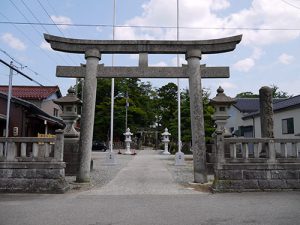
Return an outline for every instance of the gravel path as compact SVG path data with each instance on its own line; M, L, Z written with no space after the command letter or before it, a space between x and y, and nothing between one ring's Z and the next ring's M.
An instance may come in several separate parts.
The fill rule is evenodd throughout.
M79 184L75 182L76 178L75 176L71 176L65 177L70 184L71 189L70 192L84 191L91 190L99 189L105 186L110 182L123 170L127 170L128 163L136 157L139 157L139 154L143 154L144 149L141 151L136 151L137 155L130 155L116 154L117 161L117 165L106 165L105 159L106 153L104 152L92 152L93 166L94 167L91 173L91 184ZM185 155L185 166L175 166L174 164L175 160L174 155L163 155L159 154L163 151L157 150L153 150L153 155L145 155L144 160L141 165L137 165L138 169L150 169L153 165L149 165L151 160L147 162L148 157L152 158L155 154L155 159L158 160L159 165L162 164L165 169L164 173L167 172L171 175L172 182L183 187L183 188L187 189L203 191L203 189L191 184L194 180L193 175L193 166L192 155ZM144 174L140 174L141 178ZM209 179L213 179L210 176ZM122 181L126 182L126 179ZM133 170L135 168L130 168Z
M168 169L164 159L167 157L174 158L174 156L169 156L161 155L159 151L155 151L151 149L147 149L139 152L139 154L135 156L133 160L128 163L126 167L121 170L115 177L113 180L103 187L98 188L94 188L91 190L86 192L85 194L90 195L163 195L186 194L198 194L198 192L194 192L192 188L187 188L183 186L178 184L178 182L174 182L175 180L172 172Z

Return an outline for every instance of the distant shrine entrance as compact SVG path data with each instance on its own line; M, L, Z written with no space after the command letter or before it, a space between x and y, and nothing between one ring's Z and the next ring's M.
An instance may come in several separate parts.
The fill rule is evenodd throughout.
M201 78L229 78L229 67L207 67L204 65L200 65L202 54L214 54L233 51L238 43L241 41L242 35L234 36L220 39L216 39L195 41L171 41L125 40L91 40L71 39L44 34L45 40L50 43L52 49L64 52L81 54L85 54L86 65L78 66L57 66L56 76L61 77L84 78L85 82L83 90L83 101L81 118L80 147L80 161L79 170L77 177L77 182L89 182L90 178L90 170L91 152L93 133L97 78L131 78L135 77L142 78L189 78L189 84L191 121L193 158L194 164L194 182L199 183L207 183L206 166L204 124ZM188 64L181 67L148 67L148 54L184 54ZM135 67L113 67L100 64L101 54L139 54L139 66Z

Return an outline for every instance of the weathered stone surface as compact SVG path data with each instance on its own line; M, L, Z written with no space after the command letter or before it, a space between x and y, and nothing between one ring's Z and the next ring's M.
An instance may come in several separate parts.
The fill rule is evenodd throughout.
M90 167L91 157L92 143L94 122L95 106L96 96L97 82L96 75L97 71L97 67L100 57L100 53L97 49L89 48L85 53L85 57L87 61L86 68L86 75L84 83L83 92L83 100L82 111L81 124L80 145L79 150L80 148L80 158L79 171L76 178L77 182L90 182Z
M182 64L182 67L119 67L113 66L113 67L101 65L98 65L97 78L117 78L121 77L136 78L189 78L187 72L187 66ZM57 76L60 77L84 78L86 76L86 72L85 67L81 66L57 66L56 73ZM229 67L208 67L200 66L201 74L201 78L229 78Z
M66 166L65 171L66 175L76 175L79 168L79 139L77 138L65 138L64 145L64 161L66 164Z
M281 180L275 179L277 180L268 180L270 188L271 189L286 189L287 187L286 181L285 180Z
M274 134L273 129L274 125L273 116L273 104L272 89L269 87L265 87L267 86L263 87L259 90L260 107L260 111L261 131L261 137L274 138Z
M286 182L287 188L292 189L300 189L300 179L287 179Z
M243 180L243 189L250 189L255 190L259 189L259 185L257 180Z
M207 183L206 158L206 151L205 140L204 127L203 104L202 93L201 80L200 65L201 51L196 49L197 50L190 51L186 54L186 58L188 62L189 85L190 95L190 105L191 119L192 141L193 156L194 170L194 182L199 183Z
M243 178L243 174L241 170L219 170L217 173L217 178L221 180L242 180Z
M300 174L299 170L275 170L271 171L271 178L274 179L299 179L299 172Z
M242 35L239 35L225 38L217 39L206 40L192 41L173 41L165 40L167 41L147 40L90 40L76 39L66 38L50 35L45 33L44 36L45 40L50 43L52 49L59 51L67 52L80 53L84 53L90 49L97 49L103 54L110 54L114 53L119 54L136 54L140 53L163 54L185 54L188 50L193 49L197 49L201 50L203 54L221 53L230 51L234 50L237 44L241 41Z
M243 171L243 178L247 180L258 179L267 179L268 177L268 175L269 171L261 170L247 170Z
M19 192L40 193L63 193L69 189L68 183L63 179L36 179L16 178L12 179L6 178L0 178L0 192L9 192L14 193Z

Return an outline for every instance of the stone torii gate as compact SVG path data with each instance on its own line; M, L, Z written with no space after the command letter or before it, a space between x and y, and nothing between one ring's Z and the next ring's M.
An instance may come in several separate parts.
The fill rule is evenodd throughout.
M229 67L207 67L199 64L202 54L213 54L233 51L238 43L241 41L242 35L235 36L219 39L187 41L123 40L91 40L73 39L44 34L45 40L50 43L52 49L64 52L81 54L85 54L86 65L77 66L57 66L56 76L62 77L85 78L85 83L83 91L83 100L81 124L80 145L80 166L77 178L77 182L89 182L90 178L90 166L94 119L97 82L97 77L115 78L119 77L160 78L189 78L190 103L192 138L192 145L194 165L194 182L199 183L207 183L206 164L206 156L204 128L203 107L201 78L229 78ZM111 67L98 64L102 54L139 54L139 66L135 67ZM181 67L148 67L148 54L184 54L188 64Z

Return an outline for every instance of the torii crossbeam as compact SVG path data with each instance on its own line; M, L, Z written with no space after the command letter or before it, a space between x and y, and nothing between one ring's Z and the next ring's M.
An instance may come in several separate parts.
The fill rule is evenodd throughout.
M203 183L207 182L206 166L206 156L204 128L203 109L201 78L229 78L229 67L207 67L199 64L202 54L213 54L233 51L238 43L241 41L242 35L218 39L189 41L172 41L138 40L91 40L73 39L54 36L48 34L44 34L45 40L50 43L51 47L55 50L65 52L81 54L85 54L86 64L75 67L57 66L57 76L64 77L84 77L85 79L81 124L80 147L80 166L77 178L77 182L86 182L90 180L90 165L95 106L97 82L96 81L97 77L129 77L152 78L189 78L189 82L191 117L192 141L194 168L194 181L197 183ZM181 67L148 67L148 59L147 54L185 54L188 64ZM98 64L102 54L139 54L139 67L109 67Z

